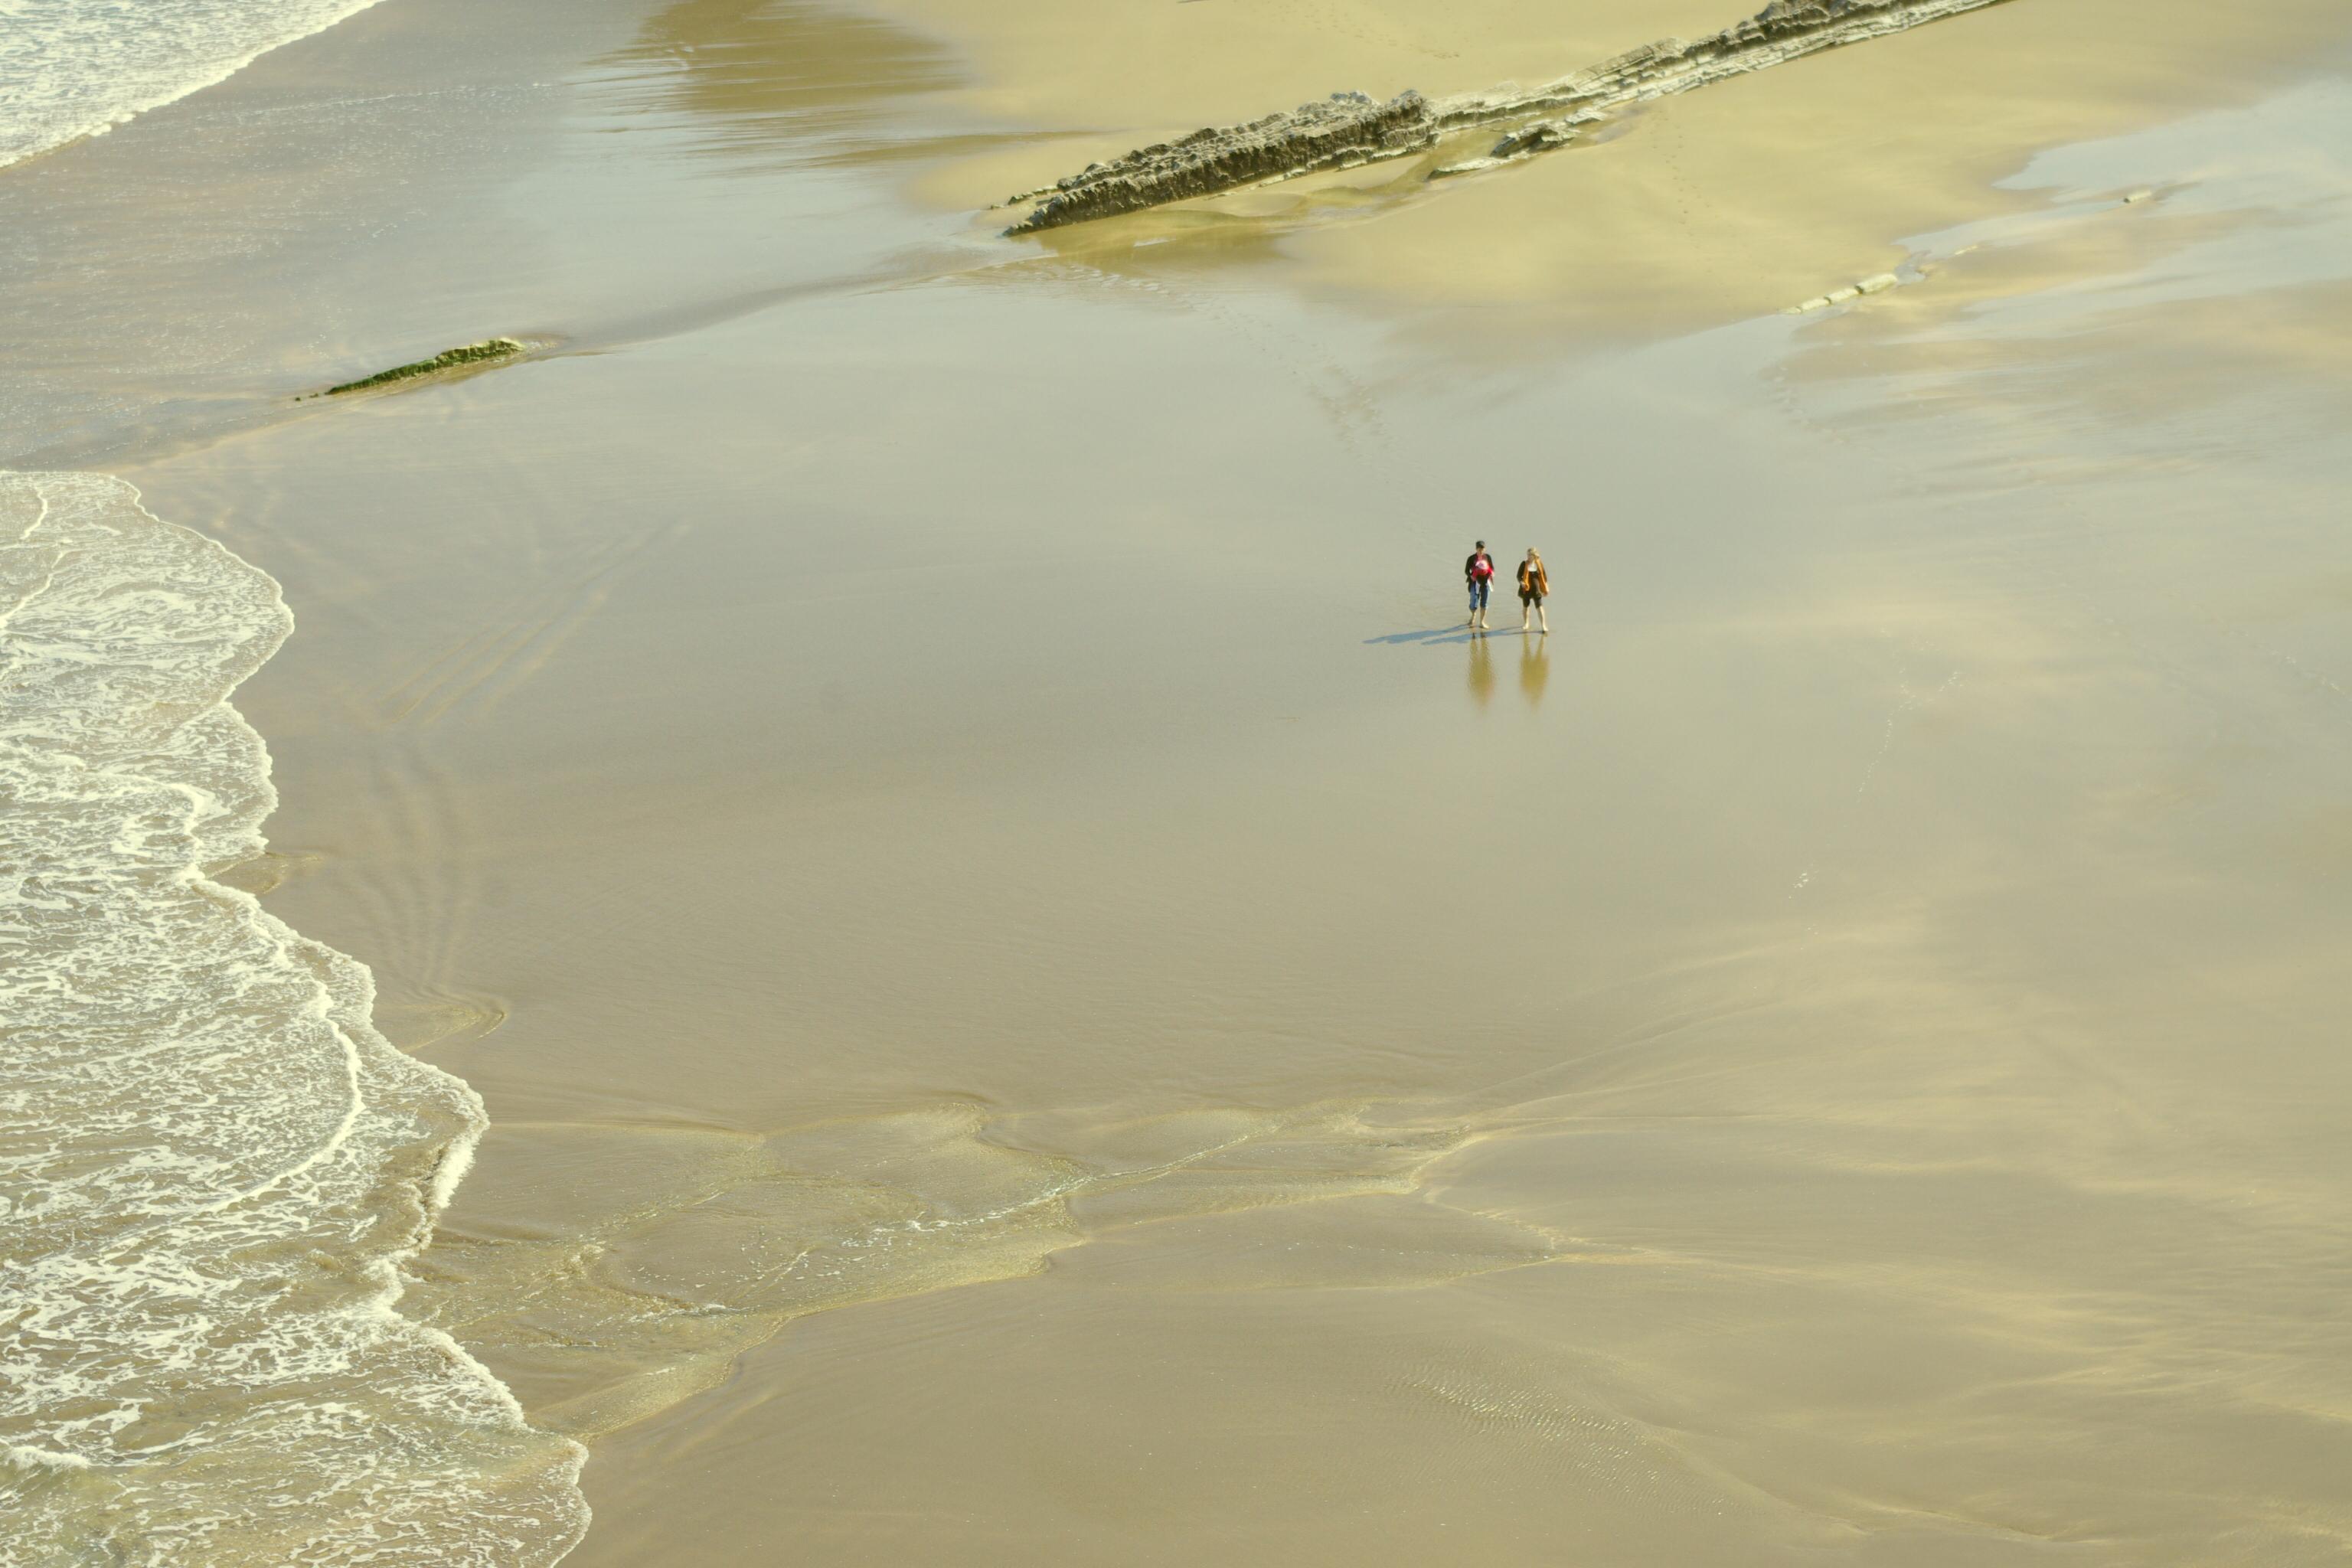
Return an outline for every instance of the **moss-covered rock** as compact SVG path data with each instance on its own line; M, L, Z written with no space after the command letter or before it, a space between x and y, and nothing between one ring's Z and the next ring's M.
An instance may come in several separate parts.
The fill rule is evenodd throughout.
M505 359L525 353L528 345L513 338L499 337L447 350L428 359L393 367L365 378L331 386L312 396L331 396L368 389L472 364Z

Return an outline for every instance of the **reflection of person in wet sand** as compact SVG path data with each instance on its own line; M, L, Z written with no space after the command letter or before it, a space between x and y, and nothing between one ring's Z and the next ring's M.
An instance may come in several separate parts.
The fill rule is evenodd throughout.
M1474 552L1465 562L1465 574L1468 590L1469 606L1468 626L1472 629L1484 629L1491 581L1495 574L1495 566L1483 541L1477 541Z
M1543 605L1549 590L1544 563L1538 551L1530 547L1517 569L1517 584L1523 607L1522 632L1528 632L1529 611L1533 613L1543 634L1548 635L1549 628Z
M1468 680L1470 691L1478 707L1485 708L1492 698L1496 680L1488 646L1484 638L1470 638L1471 654Z
M1547 643L1541 638L1530 638L1523 643L1519 671L1522 691L1530 708L1539 706L1549 672Z

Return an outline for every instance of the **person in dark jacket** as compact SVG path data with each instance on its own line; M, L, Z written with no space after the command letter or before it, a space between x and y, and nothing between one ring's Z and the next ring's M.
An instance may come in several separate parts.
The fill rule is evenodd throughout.
M1549 627L1544 610L1544 602L1549 593L1548 577L1543 562L1538 551L1530 547L1517 569L1517 585L1523 606L1522 633L1528 631L1528 616L1532 612L1543 635L1548 635Z
M1477 541L1473 553L1465 560L1465 574L1468 590L1469 606L1468 626L1472 629L1485 629L1490 585L1495 574L1495 566L1483 541Z

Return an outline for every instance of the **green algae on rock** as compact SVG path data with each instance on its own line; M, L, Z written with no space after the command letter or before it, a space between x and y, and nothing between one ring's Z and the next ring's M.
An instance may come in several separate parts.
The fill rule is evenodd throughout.
M528 346L519 339L498 337L447 350L427 359L396 366L359 380L335 385L310 396L331 396L427 375L472 364L505 359L526 352Z

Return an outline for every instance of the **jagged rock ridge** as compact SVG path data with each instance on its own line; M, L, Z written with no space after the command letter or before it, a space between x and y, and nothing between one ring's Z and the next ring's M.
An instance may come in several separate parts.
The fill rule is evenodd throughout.
M1360 92L1348 92L1239 126L1202 129L1177 141L1139 149L1108 164L1096 164L1045 191L1012 198L1016 202L1042 195L1045 198L1009 233L1025 233L1322 169L1336 168L1419 150L1431 144L1435 133L1430 105L1418 92L1409 90L1383 104Z
M1582 125L1627 102L1681 91L1801 57L1997 4L2003 0L1775 0L1762 12L1696 43L1670 38L1639 47L1534 89L1509 89L1432 101L1411 89L1385 102L1351 91L1238 126L1202 129L1179 140L1149 146L1007 201L1037 203L1007 234L1020 235L1275 180L1425 152L1453 131L1518 121L1486 156L1435 171L1441 174L1489 167L1570 143ZM1560 119L1533 119L1565 110Z

